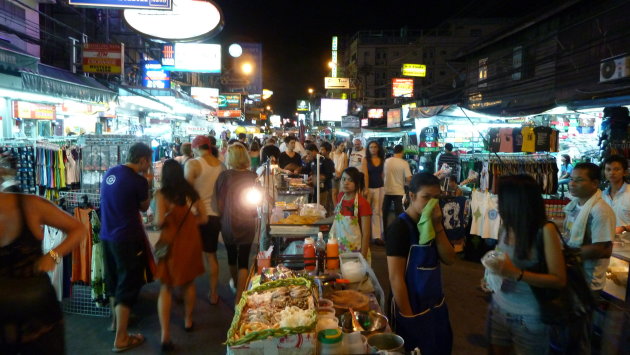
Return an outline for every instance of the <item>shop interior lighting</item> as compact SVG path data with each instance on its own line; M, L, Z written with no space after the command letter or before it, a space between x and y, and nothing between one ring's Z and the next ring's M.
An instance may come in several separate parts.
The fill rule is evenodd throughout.
M63 103L64 99L50 96L26 92L18 91L7 89L0 89L0 97L4 97L9 98L14 100L25 101L37 102L55 104L59 104Z
M133 110L137 110L136 106L138 107L142 107L146 109L154 111L167 112L171 112L171 107L164 103L158 102L141 96L132 96L119 96L119 99L122 105L127 104Z

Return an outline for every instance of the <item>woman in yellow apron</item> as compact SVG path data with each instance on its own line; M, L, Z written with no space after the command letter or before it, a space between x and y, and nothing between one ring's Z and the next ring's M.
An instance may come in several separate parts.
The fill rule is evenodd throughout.
M369 243L371 234L370 225L370 220L372 213L371 207L362 194L365 188L363 175L355 167L351 167L344 170L341 180L341 191L337 197L338 202L335 208L335 215L333 224L330 231L330 235L335 236L338 240L340 253L351 252L361 252L368 262L370 261Z

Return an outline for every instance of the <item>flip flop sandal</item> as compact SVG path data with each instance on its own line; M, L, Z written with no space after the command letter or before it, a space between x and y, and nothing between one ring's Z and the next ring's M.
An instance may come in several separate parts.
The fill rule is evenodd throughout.
M129 334L128 340L126 345L122 347L114 347L112 348L112 352L118 353L126 351L134 348L139 346L144 343L145 339L141 334Z

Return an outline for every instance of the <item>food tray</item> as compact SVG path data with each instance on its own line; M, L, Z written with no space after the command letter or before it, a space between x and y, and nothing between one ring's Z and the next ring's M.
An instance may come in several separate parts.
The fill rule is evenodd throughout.
M367 262L361 253L357 252L350 252L346 253L339 254L340 260L340 265L346 262L350 261L359 260L366 270L369 278L373 286L374 290L374 294L378 303L380 308L384 310L385 302L385 296L381 286L376 277L372 268Z
M231 346L239 345L251 342L257 340L262 340L271 337L281 337L293 334L309 333L313 331L317 322L315 316L313 322L307 326L297 327L291 328L287 327L267 329L250 333L236 340L233 339L238 330L241 318L241 314L245 307L247 302L247 296L253 293L279 287L296 285L305 286L310 289L314 297L312 282L304 278L292 278L273 281L263 284L243 293L241 299L236 307L235 314L229 330L227 334L228 338L224 344Z

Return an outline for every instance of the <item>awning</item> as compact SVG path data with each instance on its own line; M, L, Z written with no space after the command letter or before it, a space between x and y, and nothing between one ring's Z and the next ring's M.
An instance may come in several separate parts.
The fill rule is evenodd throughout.
M215 111L215 109L181 92L171 89L163 89L139 87L122 86L119 91L121 98L129 96L137 96L152 100L161 105L170 108L174 114L193 115L206 115Z
M627 96L622 96L602 98L587 100L571 101L564 104L559 104L565 106L571 110L575 110L593 108L606 107L621 106L625 106L630 105L630 95L625 95Z
M21 70L27 70L36 71L39 58L32 56L9 43L4 42L0 42L0 69L7 71L18 72Z
M22 70L21 73L23 89L29 91L56 97L99 103L104 103L114 101L117 95L92 78L76 75L68 71L50 66L44 65L40 63L38 66L38 73Z

